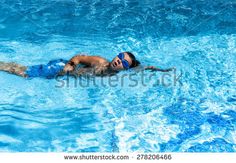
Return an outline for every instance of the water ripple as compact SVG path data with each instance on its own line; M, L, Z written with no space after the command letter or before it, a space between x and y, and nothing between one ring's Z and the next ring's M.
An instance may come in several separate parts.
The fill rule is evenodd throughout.
M25 65L32 65L46 63L52 59L58 58L69 59L75 54L85 52L92 55L100 55L110 60L121 51L131 51L143 65L153 65L163 68L176 66L178 75L182 71L180 81L168 87L158 84L158 78L162 77L163 73L157 72L157 77L152 79L144 78L145 86L140 82L134 87L130 87L131 81L125 78L123 85L112 87L101 83L109 84L108 78L96 78L97 85L90 85L86 87L80 85L74 86L71 82L69 87L57 88L58 81L38 78L26 80L0 71L0 151L23 152L154 152L236 152L236 145L236 117L236 95L235 72L236 62L235 10L236 4L232 1L191 1L187 0L179 1L140 1L136 0L104 1L99 0L87 1L44 0L37 2L18 0L14 2L6 0L1 0L0 5L0 61L15 62ZM135 77L138 81L143 80L138 72ZM117 77L123 77L127 72L120 72ZM86 79L77 80L86 83ZM146 72L147 77L152 73Z

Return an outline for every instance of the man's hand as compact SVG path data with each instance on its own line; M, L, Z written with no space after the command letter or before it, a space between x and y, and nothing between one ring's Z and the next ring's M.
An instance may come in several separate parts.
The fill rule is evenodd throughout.
M70 65L71 64L66 64L63 70L65 72L72 72L74 70L74 66Z

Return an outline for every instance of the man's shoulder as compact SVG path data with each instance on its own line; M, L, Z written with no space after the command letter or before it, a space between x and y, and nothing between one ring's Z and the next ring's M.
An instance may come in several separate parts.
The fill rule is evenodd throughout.
M106 65L110 62L108 60L104 58L99 56L95 56L93 57L97 57L98 61L99 61L99 65Z

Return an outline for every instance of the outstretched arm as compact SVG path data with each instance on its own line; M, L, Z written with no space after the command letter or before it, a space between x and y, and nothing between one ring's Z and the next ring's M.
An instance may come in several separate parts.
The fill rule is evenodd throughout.
M64 70L64 72L73 71L75 69L76 65L81 64L88 66L93 66L101 63L105 61L107 61L103 58L98 56L89 56L81 55L77 55L73 57L69 60L69 62L65 65Z
M167 72L171 71L175 69L175 67L170 68L166 69L162 69L152 66L148 66L144 68L144 70L148 70L155 71Z

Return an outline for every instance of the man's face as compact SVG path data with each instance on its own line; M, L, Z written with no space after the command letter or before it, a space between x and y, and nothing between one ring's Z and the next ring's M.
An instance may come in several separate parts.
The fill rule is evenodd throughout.
M118 71L126 69L125 68L123 64L122 65L122 61L117 55L112 61L110 64L110 65L112 69ZM128 54L124 52L123 55L124 53L124 59L122 60L126 60L125 63L127 60L127 64L130 66L132 63L132 61Z

